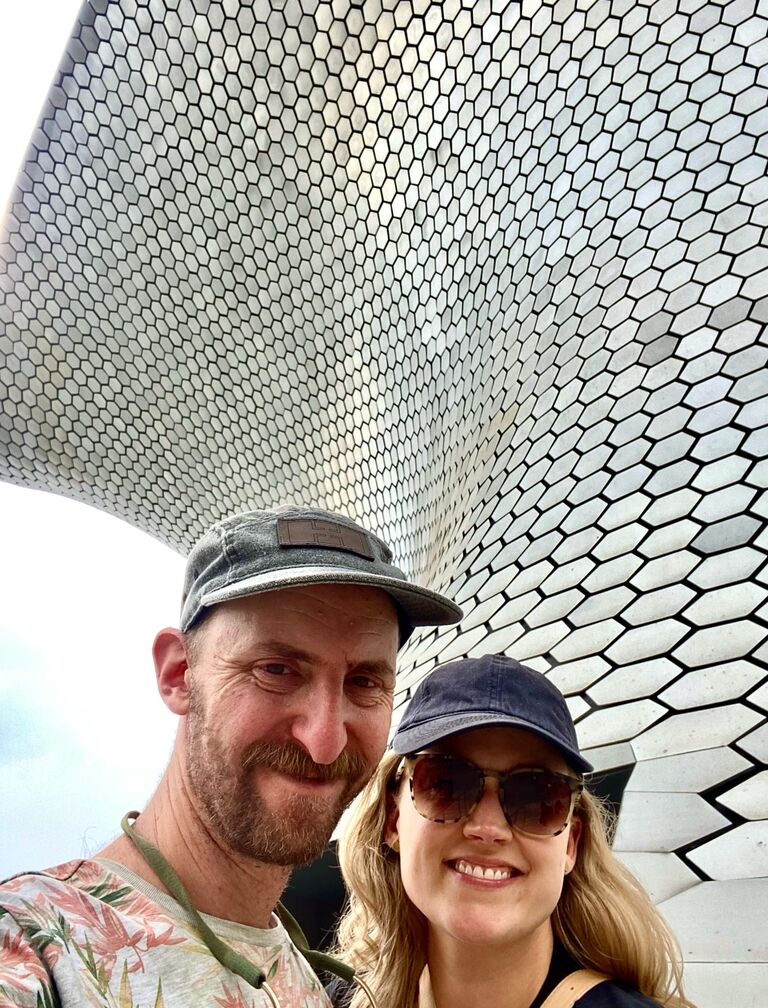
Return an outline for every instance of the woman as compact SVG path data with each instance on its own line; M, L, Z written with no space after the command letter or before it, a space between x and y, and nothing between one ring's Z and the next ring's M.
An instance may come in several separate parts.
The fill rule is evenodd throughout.
M609 850L604 813L597 799L582 789L582 775L593 769L579 752L574 725L562 694L542 675L501 655L458 661L437 669L418 686L379 769L361 796L340 846L341 865L350 893L350 906L339 927L337 952L365 979L379 1008L553 1008L554 1004L582 1008L694 1008L682 993L677 944L645 892ZM335 1005L368 1008L364 991L337 981L328 990Z

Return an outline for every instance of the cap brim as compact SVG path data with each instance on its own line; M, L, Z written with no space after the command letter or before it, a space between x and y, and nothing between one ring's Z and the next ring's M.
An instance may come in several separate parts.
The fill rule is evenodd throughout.
M403 729L397 729L392 739L391 748L398 754L405 755L415 752L458 732L480 727L513 727L528 731L544 739L557 748L572 767L581 773L590 773L593 769L592 765L577 751L565 746L560 739L535 725L518 718L506 717L496 712L454 713Z
M201 607L208 607L227 601L270 591L312 584L352 584L374 587L384 591L394 599L413 626L447 625L458 622L464 613L455 603L435 592L397 579L362 572L343 567L313 566L307 565L275 570L261 573L203 595L200 600Z

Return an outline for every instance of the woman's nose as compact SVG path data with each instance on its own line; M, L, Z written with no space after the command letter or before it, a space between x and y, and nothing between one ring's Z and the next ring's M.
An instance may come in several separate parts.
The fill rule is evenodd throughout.
M465 821L463 830L465 837L482 839L488 841L506 841L512 836L512 830L507 821L500 804L499 787L498 779L486 778L483 793L477 804Z

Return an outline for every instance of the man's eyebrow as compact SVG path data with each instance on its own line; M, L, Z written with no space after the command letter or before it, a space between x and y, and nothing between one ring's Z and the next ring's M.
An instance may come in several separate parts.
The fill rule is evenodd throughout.
M390 679L394 681L396 674L395 670L391 664L385 661L363 661L350 666L350 671L368 673L380 676L386 679Z
M267 653L272 653L298 661L321 664L321 660L317 655L296 646L277 639L259 641L258 650ZM356 672L366 672L394 680L396 672L393 666L385 660L364 660L359 662L348 663L348 670Z
M310 652L303 649L287 643L278 639L259 641L257 648L259 652L279 654L281 656L305 662L314 662L318 661L318 657Z

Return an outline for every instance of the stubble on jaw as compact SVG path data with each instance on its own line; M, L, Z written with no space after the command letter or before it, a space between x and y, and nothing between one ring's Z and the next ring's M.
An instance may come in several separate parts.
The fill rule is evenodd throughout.
M316 764L300 746L292 743L254 742L238 755L228 754L206 716L197 691L192 689L186 735L187 768L193 793L209 821L212 832L231 850L263 863L284 866L307 864L322 854L343 811L368 780L373 769L359 753L344 751L331 765ZM254 783L254 771L261 766L293 777L346 782L341 794L331 802L322 797L287 793L279 809L273 812L264 807Z

